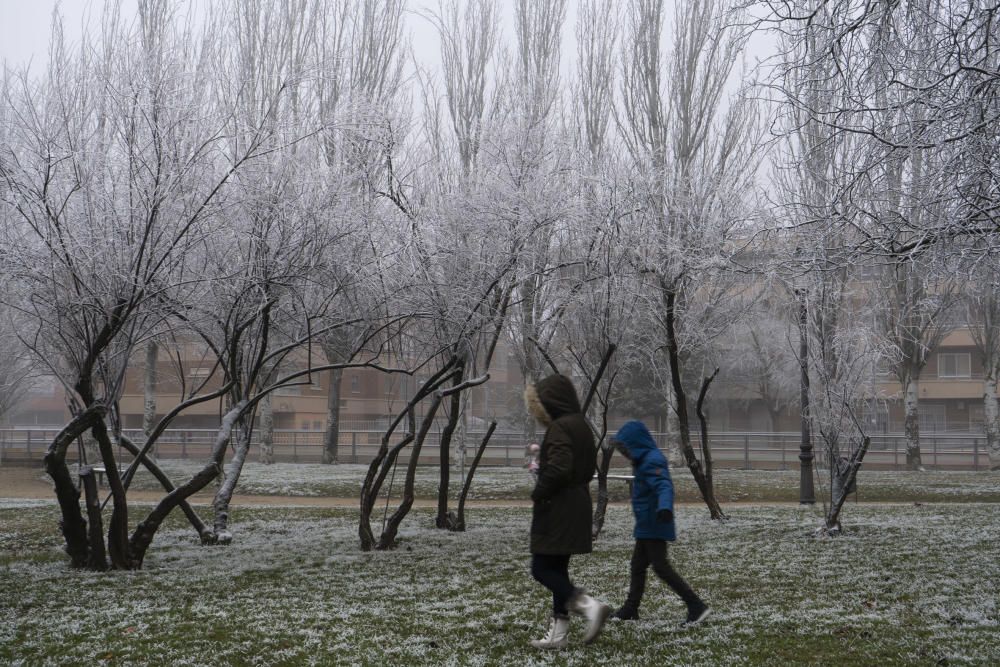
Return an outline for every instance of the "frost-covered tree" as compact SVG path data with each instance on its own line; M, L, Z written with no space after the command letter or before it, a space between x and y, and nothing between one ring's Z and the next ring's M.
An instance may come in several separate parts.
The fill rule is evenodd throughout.
M32 370L32 361L28 350L17 334L18 325L12 315L4 309L0 313L0 364L4 370L0 374L0 423L6 423L8 417L23 399L25 390L31 387L33 381Z
M317 4L317 32L314 47L317 74L315 92L316 111L325 124L321 137L326 172L335 180L330 183L329 234L341 237L338 246L344 251L322 262L323 283L328 286L328 312L332 321L340 324L318 339L329 363L347 363L371 333L365 322L388 318L386 295L403 287L395 284L387 258L395 251L391 246L400 233L396 220L385 212L393 206L378 195L391 175L392 160L398 158L408 119L406 93L403 78L406 43L403 24L405 3L400 0L348 0ZM335 463L339 455L341 370L330 371L323 463ZM353 257L357 257L359 266L351 266Z
M204 256L205 243L217 230L215 217L232 196L234 177L272 149L266 115L288 90L281 86L260 107L262 115L235 114L220 103L215 66L223 56L205 36L220 27L210 16L198 33L165 2L140 2L138 21L126 27L114 5L107 8L99 35L86 37L80 50L68 51L57 20L48 70L38 80L22 74L19 86L3 101L15 111L0 175L5 185L4 205L14 221L5 231L5 248L19 248L17 253L4 252L5 271L19 285L13 305L28 319L33 352L69 390L74 417L53 441L46 456L46 468L54 480L63 516L62 526L73 565L83 567L124 569L139 567L156 527L173 507L186 507L185 492L172 493L170 502L157 506L129 538L126 486L136 464L152 465L142 452L127 474L120 476L113 440L124 442L117 408L127 364L148 337L204 284L187 271ZM68 445L88 430L98 444L102 464L106 469L113 502L106 548L95 495L88 493L88 518L82 517L78 489L65 462ZM231 420L223 420L218 441L224 452ZM211 391L190 401L208 400L221 394ZM174 407L159 423L168 423L180 410ZM189 513L200 533L204 527Z
M983 368L983 389L984 427L991 471L1000 469L1000 410L998 406L997 390L1000 379L1000 299L997 292L1000 287L1000 277L994 266L980 265L971 275L961 296L966 316L965 321L974 344L982 360Z
M730 291L712 283L730 252L753 189L758 128L753 104L744 96L725 101L725 88L746 38L735 27L740 21L732 3L710 0L676 4L671 28L674 42L669 56L661 52L665 4L660 0L642 0L629 5L623 39L623 77L619 125L630 156L641 207L633 242L637 250L636 266L643 275L652 298L646 309L654 314L659 342L654 346L665 351L681 450L714 519L723 517L711 484L710 460L699 461L691 445L689 404L683 371L685 358L711 328L712 296Z

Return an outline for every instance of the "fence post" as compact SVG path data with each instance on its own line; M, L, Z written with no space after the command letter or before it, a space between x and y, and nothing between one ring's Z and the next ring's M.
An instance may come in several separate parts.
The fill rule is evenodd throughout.
M505 465L510 467L510 455L509 450L510 442L509 438L505 440Z
M974 466L974 471L979 471L979 457L978 442L978 438L975 438L973 442Z
M781 439L781 470L787 470L786 457L786 439L783 434L780 439Z
M298 431L293 431L293 462L297 463L298 461L297 451L298 437Z
M749 433L744 434L744 470L751 470L750 464L749 449Z
M938 438L935 436L932 440L933 454L934 466L937 467L938 463Z
M31 436L32 432L29 428L26 432L26 442L27 456L29 460L32 458L31 449Z
M351 445L352 457L353 463L358 464L357 451L357 431L352 431L351 436Z
M893 452L894 470L899 471L898 456L898 438L893 437Z

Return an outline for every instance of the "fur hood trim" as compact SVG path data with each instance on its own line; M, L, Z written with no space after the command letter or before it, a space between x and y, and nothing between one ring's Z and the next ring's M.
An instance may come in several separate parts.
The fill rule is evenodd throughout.
M546 426L550 425L553 421L551 416L546 409L538 395L537 389L533 384L529 384L525 389L524 394L524 399L525 405L529 413L533 415L540 423Z

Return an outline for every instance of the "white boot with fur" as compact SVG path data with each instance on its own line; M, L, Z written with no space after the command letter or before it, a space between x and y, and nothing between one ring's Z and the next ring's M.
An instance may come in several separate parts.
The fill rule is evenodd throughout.
M568 617L553 616L550 620L550 622L547 634L541 639L532 640L531 645L536 648L547 649L560 649L564 648L568 645L569 621Z
M611 606L588 595L580 589L571 599L568 606L570 610L584 617L587 621L587 626L584 635L584 643L588 644L594 641L600 633L606 621L613 610Z

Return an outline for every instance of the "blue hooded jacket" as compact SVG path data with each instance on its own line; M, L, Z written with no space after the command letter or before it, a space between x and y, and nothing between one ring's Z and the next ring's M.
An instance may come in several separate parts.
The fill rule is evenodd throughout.
M635 519L634 538L639 539L660 539L673 542L677 537L673 518L668 522L657 522L657 512L666 508L673 513L674 493L672 481L667 461L660 451L646 426L641 421L629 421L619 429L614 439L622 443L628 452L632 461L634 477L631 500Z

